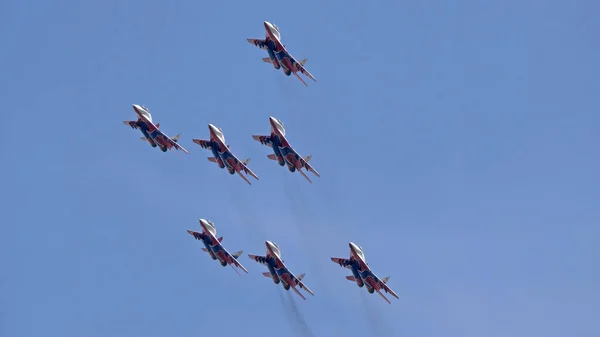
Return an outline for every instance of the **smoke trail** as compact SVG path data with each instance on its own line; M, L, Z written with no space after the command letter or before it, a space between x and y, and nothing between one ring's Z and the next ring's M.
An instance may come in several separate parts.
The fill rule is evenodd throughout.
M368 296L370 295L365 291L361 291L362 306L364 310L364 316L368 324L369 333L373 336L389 336L393 335L388 326L383 321L378 313L379 309L374 307L372 303L370 303Z
M282 287L278 287L278 294L280 299L284 314L290 325L291 330L297 335L301 337L300 331L297 327L298 325L293 316L292 309L291 309L288 301L283 293L285 290L282 289Z
M294 294L292 294L290 289L290 291L286 291L287 293L287 299L288 307L293 315L294 321L298 327L297 331L299 336L310 336L314 337L312 330L309 325L305 319L303 314L300 311L295 301Z

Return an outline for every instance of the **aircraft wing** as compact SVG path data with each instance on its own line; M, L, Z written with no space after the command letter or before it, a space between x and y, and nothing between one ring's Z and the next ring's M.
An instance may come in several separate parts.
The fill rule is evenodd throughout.
M244 272L248 273L247 269L237 260L237 256L238 258L242 253L242 251L238 252L237 252L235 256L230 253L221 245L221 249L222 248L224 252L232 262L230 265L232 264L243 270Z
M264 145L271 147L272 147L272 144L270 136L258 135L252 135L253 139L259 142Z
M258 176L247 167L246 165L250 160L251 159L247 159L244 161L240 161L232 152L231 155L236 162L245 173L250 175L256 179L257 180L259 180Z
M291 60L293 65L298 69L298 71L311 79L316 82L316 80L314 76L304 67L304 65L307 61L307 59L304 59L300 61L297 61L295 57L293 57L286 49L285 51L289 56ZM297 78L301 81L307 86L307 84L294 72Z
M303 64L306 63L306 59L299 62L294 59L294 64L299 71L303 74L310 78L314 81L316 82L316 80L314 76L305 68Z
M186 231L196 239L198 240L202 240L204 235L203 233L191 230L188 230Z
M383 288L385 292L390 294L396 298L399 299L399 297L386 283L388 279L389 281L389 277L388 277L383 280L380 280L380 284L382 288Z
M288 151L293 152L298 158L298 159L303 167L308 171L312 172L314 174L318 177L320 177L320 174L308 163L312 157L312 155L309 155L304 158L302 158L298 152L290 146L289 145L288 150ZM300 170L297 171L304 176L309 182L313 182ZM282 147L278 147L282 153L286 153L286 151L284 151Z
M349 268L350 270L351 261L345 258L342 258L332 257L331 260L342 267Z
M165 138L163 139L173 147L178 150L180 150L188 154L190 153L184 148L176 142L176 140L171 138L159 129L156 129L157 132L163 137ZM178 139L178 138L179 137L175 138Z
M299 159L301 163L307 170L312 172L313 173L318 177L320 177L320 174L307 162L310 160L311 156L307 156L306 158L303 158L299 156Z
M302 274L298 277L292 274L292 277L296 285L300 288L306 291L313 296L314 296L314 294L311 289L310 289L301 281L305 274Z
M268 267L269 263L267 262L267 258L264 256L259 256L251 254L248 254L248 257L251 259Z
M266 40L262 39L246 38L249 43L254 45L261 49L266 50L268 49L267 45Z
M195 139L192 139L194 143L195 143L201 146L202 148L209 149L211 148L209 140L205 140L197 139L193 138Z
M138 129L139 127L137 121L123 121L124 124L129 126L134 129Z

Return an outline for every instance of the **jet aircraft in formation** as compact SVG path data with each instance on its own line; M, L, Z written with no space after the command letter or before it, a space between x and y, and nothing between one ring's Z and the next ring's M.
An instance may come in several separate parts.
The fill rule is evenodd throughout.
M305 296L297 289L297 287L302 289L314 296L314 294L302 281L305 275L304 273L296 277L287 267L282 260L279 246L275 243L270 241L266 241L266 256L260 256L249 254L248 256L255 261L264 265L268 268L269 272L264 272L263 276L271 278L275 284L281 283L285 290L293 289L302 299L306 300Z
M159 147L164 152L173 149L180 150L186 153L190 153L177 143L181 135L179 134L172 138L171 138L159 129L159 123L154 124L149 109L143 106L134 104L133 108L138 117L137 121L123 121L124 124L141 131L143 135L140 139L149 143L153 147Z
M198 232L191 230L186 231L197 240L202 241L205 247L201 249L210 255L213 260L219 260L220 264L225 267L225 266L230 265L235 271L239 273L234 267L237 267L248 273L245 267L237 260L244 251L239 251L231 255L223 246L222 243L223 237L217 238L217 234L215 226L213 222L203 219L198 219L202 228L202 232Z
M302 171L303 168L319 177L321 176L309 163L311 155L302 158L291 146L287 139L283 123L279 119L270 116L271 135L252 135L253 139L272 148L274 154L268 154L267 158L277 161L280 166L287 166L290 172L297 171L311 183L311 179ZM206 140L192 138L193 142L204 148L212 151L214 157L208 157L209 161L216 163L221 168L226 168L231 175L236 173L249 184L250 182L242 172L249 175L258 180L258 176L247 166L251 158L240 160L231 152L230 147L226 142L223 130L210 123L208 126L210 138ZM138 116L138 121L123 121L124 124L141 131L143 135L140 139L148 142L153 147L158 147L164 152L173 148L190 153L178 143L181 133L171 139L159 129L159 124L153 124L151 115L148 108L134 103L133 108Z
M299 288L314 296L314 292L303 283L305 272L296 277L284 263L279 245L271 241L265 241L266 252L264 256L248 254L249 258L267 267L268 271L261 274L270 279L276 284L281 284L285 290L292 290L306 301L306 297L297 289ZM386 302L391 303L383 294L382 290L398 299L398 295L386 284L391 277L381 279L374 274L366 262L362 248L355 243L349 242L350 254L349 259L332 257L332 261L341 266L351 270L352 274L345 278L356 283L360 287L366 287L369 293L377 292ZM187 230L190 235L204 244L202 251L207 252L213 260L218 260L222 266L230 265L237 273L236 266L248 274L247 270L238 260L244 251L241 250L231 255L222 245L223 237L217 237L215 224L208 220L200 218L199 221L202 228L202 232Z
M372 294L376 291L383 299L390 303L390 301L380 292L382 290L397 298L399 298L397 294L392 289L387 286L390 276L381 279L372 272L365 259L364 253L361 247L351 241L349 244L350 250L350 254L349 259L333 257L331 259L333 262L351 270L352 275L346 277L346 279L357 283L358 287L366 286L368 292Z
M271 63L275 69L282 69L285 75L289 76L293 73L304 85L308 87L307 83L296 73L300 72L316 82L315 78L304 66L308 59L305 59L298 61L290 54L282 43L279 29L275 24L265 21L264 26L266 33L265 39L248 38L247 41L261 49L267 51L269 57L261 59L265 62Z
M293 149L285 136L285 129L283 123L273 116L269 117L271 128L271 132L270 136L258 135L251 136L257 141L264 145L271 147L274 153L267 156L270 160L276 160L280 166L287 165L289 171L292 172L297 171L302 175L310 182L313 183L301 169L304 168L319 177L321 175L308 163L312 156L308 155L307 157L303 158Z
M243 171L258 180L258 176L255 174L246 166L250 160L250 158L241 161L230 151L229 146L226 144L225 137L222 130L211 124L209 124L210 140L203 140L194 138L193 142L199 145L203 148L212 150L213 157L208 157L208 161L215 162L221 168L227 167L228 172L232 175L236 173L249 184L251 184L249 180L240 172Z
M302 170L303 168L319 177L321 176L309 163L311 156L303 158L294 150L287 139L283 123L278 118L270 116L271 135L252 135L253 139L272 148L273 153L268 155L269 159L277 161L280 166L286 166L290 172L297 171L312 183L308 176ZM271 63L275 69L281 69L288 77L293 73L301 82L308 86L298 74L303 74L316 81L304 66L308 59L298 61L290 54L282 43L279 29L275 24L265 21L264 26L266 33L265 39L247 38L248 42L268 52L269 57L263 58L264 62ZM341 266L349 269L353 273L345 278L354 282L360 287L366 287L369 293L377 292L385 301L390 302L381 291L388 293L396 298L400 298L387 284L389 277L381 279L374 274L366 262L362 248L351 241L349 259L332 257L332 261ZM231 152L230 147L226 142L223 130L209 123L209 140L193 138L193 142L205 149L211 149L213 156L207 159L226 169L232 176L236 173L249 184L250 182L242 172L258 180L258 176L246 166L251 159L240 160ZM314 296L313 292L303 283L304 273L296 277L284 264L279 246L271 241L266 241L266 256L247 254L250 258L267 267L268 272L261 273L266 277L271 278L275 284L281 284L286 291L292 289L303 299L307 298L297 289L299 288ZM133 108L138 117L136 121L122 121L127 125L142 132L141 140L146 141L153 147L159 147L163 152L174 149L190 153L178 143L181 133L171 138L159 129L159 123L154 124L149 109L141 105L134 104ZM200 249L209 254L213 260L218 260L222 266L230 266L239 274L237 267L247 273L247 269L237 260L244 251L231 254L222 245L223 237L218 237L214 223L205 219L199 219L202 232L187 230L196 240L202 241L204 247Z

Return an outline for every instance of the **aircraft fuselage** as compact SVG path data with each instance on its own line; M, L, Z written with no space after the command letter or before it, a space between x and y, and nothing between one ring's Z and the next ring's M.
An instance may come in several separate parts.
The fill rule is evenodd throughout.
M289 146L283 146L283 143L281 137L275 133L273 133L270 138L271 138L272 148L275 155L278 163L281 167L287 165L289 172L295 172L299 158L298 154Z
M272 40L267 36L266 40L267 51L273 65L275 69L282 69L285 75L290 76L292 72L290 67L291 61L290 55L281 47L278 47L276 42Z
M231 158L233 162L233 155L227 150L223 151L219 151L221 147L220 143L216 141L211 139L210 148L213 154L216 159L217 163L220 168L227 168L228 172L232 175L236 173L235 167L230 163L229 159Z
M162 136L158 130L154 127L149 126L145 121L139 119L137 122L138 127L144 136L148 141L152 147L159 147L165 153L168 149L164 143L161 138Z

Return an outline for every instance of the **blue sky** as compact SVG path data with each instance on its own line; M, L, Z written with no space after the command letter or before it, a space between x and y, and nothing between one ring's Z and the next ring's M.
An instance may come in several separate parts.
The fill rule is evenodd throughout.
M600 220L598 102L599 82L598 3L594 1L307 1L294 3L175 1L7 1L0 3L2 163L2 227L0 243L0 337L132 336L236 336L244 332L264 336L362 336L597 336L600 332L599 224ZM312 185L266 158L269 149L252 140L251 134L267 134L270 114L284 121L290 142L301 155L313 154L312 164L322 174ZM308 58L307 68L318 79L307 87L260 61L267 54L244 40L264 37L263 20L277 23L288 50L298 58ZM348 240L361 245L372 268L401 296L390 305L343 278L349 272L332 263L328 257L348 255ZM208 122L220 126L237 157L252 157L249 167L261 178L250 186L206 160L211 153L190 142L192 138L208 138ZM300 275L316 294L305 302L260 275L267 269L245 257L247 253L264 254L264 240L277 241L290 270ZM148 106L166 134L183 133L180 143L192 153L163 153L138 140L141 134L120 122L134 118L133 103ZM199 230L198 217L214 221L228 251L245 250L241 261L251 273L241 276L211 260L186 230Z

